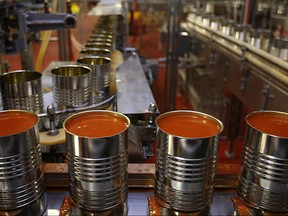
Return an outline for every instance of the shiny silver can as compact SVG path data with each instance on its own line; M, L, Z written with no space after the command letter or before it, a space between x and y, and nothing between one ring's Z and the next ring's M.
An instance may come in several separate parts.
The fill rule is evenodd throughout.
M81 58L77 59L77 63L80 65L83 65L88 67L91 68L91 72L92 80L91 87L92 95L91 100L91 104L94 104L102 101L109 95L110 81L110 77L111 59L106 57L96 56L88 56Z
M199 112L186 110L178 110L165 113L157 117L156 122L157 127L156 144L156 162L155 185L155 196L160 205L170 209L181 211L201 211L211 204L214 185L215 171L218 151L219 135L223 129L222 123L217 119L207 114Z
M44 185L44 177L41 168L42 161L41 156L41 148L39 142L39 136L37 124L38 124L39 120L38 116L34 113L24 110L7 110L0 112L0 212L21 212L22 208L27 208L38 200L43 203L43 197L45 188ZM39 212L34 214L41 215ZM46 208L42 208L43 212Z
M2 100L4 110L13 109L18 109L32 111L38 114L43 112L43 103L42 84L41 80L42 74L38 72L34 71L24 70L16 70L18 71L13 71L5 73L0 76L0 84Z
M63 110L69 108L76 108L85 106L90 105L91 95L91 70L89 67L77 65L65 65L52 69L51 73L52 75L52 83L53 99L55 106L57 110Z
M73 201L73 205L78 208L93 212L102 211L115 208L127 200L128 190L127 178L128 144L128 129L131 121L124 115L117 112L102 110L96 110L94 111L87 111L78 113L66 119L63 125L66 134L66 138L68 158L68 163L70 182L70 195Z
M288 211L288 113L275 111L270 111L256 111L249 114L246 116L247 130L244 142L243 157L241 167L241 172L239 178L239 184L237 190L240 197L256 208L272 211Z

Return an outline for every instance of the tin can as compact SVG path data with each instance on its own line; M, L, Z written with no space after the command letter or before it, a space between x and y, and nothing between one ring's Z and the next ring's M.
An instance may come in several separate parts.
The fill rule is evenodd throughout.
M219 135L223 129L222 123L217 119L204 113L194 111L182 110L178 110L165 113L157 117L156 122L157 127L156 144L156 163L155 186L155 196L159 204L164 207L180 211L200 211L211 204L214 185L215 169L217 160Z
M41 148L39 142L38 126L39 119L37 115L29 111L23 110L8 110L0 112L0 213L8 212L12 215L11 213L21 212L24 216L24 212L33 214L40 215L45 211L46 201L44 192L45 188L44 183L44 177L41 168L42 161L41 156Z
M69 108L73 108L82 107L90 105L91 95L91 70L89 67L77 65L65 65L52 69L51 73L52 75L52 83L53 99L57 110L63 110Z
M34 71L24 70L18 70L16 71L12 71L4 74L0 76L0 82L2 101L4 110L14 109L18 109L32 111L38 114L43 112L43 103L42 84L41 80L42 74L38 72Z
M128 130L131 120L122 114L116 112L103 110L97 110L95 111L87 111L76 114L66 119L63 125L66 132L68 159L69 174L70 180L70 195L73 201L73 205L80 209L91 211L103 211L115 208L127 200L128 190L127 178L128 144Z
M272 211L288 211L288 114L283 112L273 111L256 111L247 115L246 119L247 127L247 133L246 133L243 153L243 157L239 179L239 185L237 189L237 192L243 199L256 208Z
M91 104L94 104L99 102L106 98L109 94L110 79L110 75L111 59L106 57L96 56L87 56L89 57L84 57L76 60L79 65L83 65L89 67L91 70L92 81L91 86L92 95L91 99Z

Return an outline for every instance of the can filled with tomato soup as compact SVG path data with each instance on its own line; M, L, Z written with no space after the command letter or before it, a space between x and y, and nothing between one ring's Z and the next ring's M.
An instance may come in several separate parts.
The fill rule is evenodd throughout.
M39 142L38 129L37 125L39 120L38 116L30 111L17 110L0 111L0 215L42 215L46 207L46 198L44 192L44 178L41 169L41 165L42 161L41 156L41 150Z
M157 117L156 122L157 127L156 144L156 163L155 186L155 196L159 204L164 207L170 209L189 212L196 211L200 211L207 208L211 204L214 185L215 170L217 159L219 135L223 129L222 123L217 119L204 113L193 111L181 110L164 113Z
M73 201L73 205L79 209L92 212L111 211L126 203L128 192L127 178L128 144L128 130L130 123L130 119L120 113L103 110L98 110L94 111L87 111L76 114L66 119L63 126L66 132L66 137L68 160L70 183L70 195ZM127 208L123 208L121 215L127 215Z
M256 208L277 212L282 211L288 211L288 113L273 111L255 111L246 116L247 130L245 138L241 168L241 172L239 178L239 184L237 190L240 197Z

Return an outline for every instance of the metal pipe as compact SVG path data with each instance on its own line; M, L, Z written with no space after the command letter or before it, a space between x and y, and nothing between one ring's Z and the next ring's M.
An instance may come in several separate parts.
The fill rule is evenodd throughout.
M113 95L111 96L107 99L103 101L93 105L83 107L75 108L70 108L68 109L55 111L55 115L67 114L68 113L85 111L90 109L94 109L98 107L102 106L108 103L113 101L116 96L117 95ZM36 115L38 115L38 117L46 117L50 116L46 113L41 113Z
M167 61L166 68L165 86L164 105L164 110L166 111L175 109L176 95L177 74L178 66L178 45L179 41L180 23L180 16L182 9L181 10L182 3L181 5L181 0L177 0L177 1L170 0L169 3L168 28L167 37L168 35L168 46L166 56Z

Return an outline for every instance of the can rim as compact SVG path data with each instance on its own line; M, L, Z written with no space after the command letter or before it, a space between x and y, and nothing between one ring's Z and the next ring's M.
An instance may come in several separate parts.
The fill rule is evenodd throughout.
M287 136L282 136L276 135L272 133L269 133L265 132L258 128L254 126L249 122L249 118L251 118L253 116L257 115L270 114L274 116L282 116L286 118L288 123L288 114L287 112L271 110L257 110L259 111L254 111L246 115L246 116L245 120L247 125L256 130L264 134L266 134L272 137L284 138L288 138L288 134Z
M128 129L131 123L129 118L125 115L121 113L113 111L107 110L89 110L87 111L79 112L68 117L68 119L67 117L63 123L63 127L66 132L71 135L83 138L92 139L100 139L109 137L114 136L118 134L122 133ZM90 113L104 113L108 114L112 116L117 116L122 118L125 119L126 123L126 128L118 133L108 136L99 136L95 137L89 136L81 136L76 134L69 131L66 126L69 122L75 118L79 117L83 115L85 116L86 115Z
M36 121L31 127L26 127L28 128L24 130L16 133L14 133L7 135L2 136L0 135L1 138L6 137L12 136L15 135L20 134L33 128L39 123L40 119L38 115L33 112L28 110L13 109L9 110L1 110L0 113L0 117L2 113L16 113L14 112L22 113L26 113L34 117L35 117Z
M0 82L11 84L23 83L27 83L35 81L41 79L42 75L40 72L31 70L15 70L13 71L7 72L1 75L0 78ZM20 77L18 78L20 79L14 79L16 78L12 76L14 76L18 74L23 74L24 75ZM30 79L23 79L23 76L25 75L30 76L30 78L28 77Z
M81 57L75 61L78 61L76 62L82 65L97 65L102 66L111 64L111 58L102 56L100 55L88 55L90 56ZM100 61L100 63L96 62L94 62L98 60L102 60L106 62L101 63Z
M189 139L200 139L213 137L218 135L222 132L224 128L223 124L220 120L213 116L206 113L197 111L189 110L176 110L172 111L169 111L161 114L156 118L155 123L157 127L158 128L162 131L166 133L175 137ZM159 125L158 123L160 119L168 115L178 114L182 114L185 113L189 113L209 119L216 123L219 127L219 132L214 134L215 135L208 136L190 137L176 135L168 132L159 127Z
M76 65L70 64L72 65L64 65L56 67L51 70L51 74L54 76L61 77L75 77L84 76L91 73L91 68L87 66L83 65L75 64ZM63 68L63 69L67 68L71 68L72 69L77 68L81 69L79 68L85 69L85 73L77 74L69 76L63 74L57 73L55 72L58 70Z

